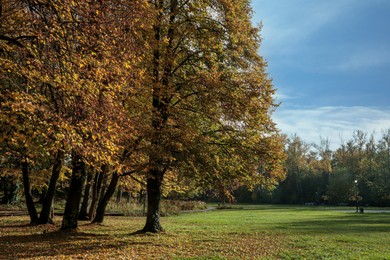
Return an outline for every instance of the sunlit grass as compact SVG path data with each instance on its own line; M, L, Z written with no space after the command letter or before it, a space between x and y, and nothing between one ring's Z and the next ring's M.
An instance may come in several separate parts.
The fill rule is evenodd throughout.
M87 222L81 222L78 234L69 234L57 232L61 219L56 217L57 226L49 225L38 227L27 226L28 220L27 216L4 217L0 218L0 247L4 258L75 258L98 259L114 258L123 259L267 259L295 259L299 258L318 259L387 259L390 255L390 215L386 213L360 214L317 208L243 205L234 209L182 214L162 218L162 222L167 231L162 234L137 234L136 231L142 228L145 221L143 217L106 217L104 225L91 225Z

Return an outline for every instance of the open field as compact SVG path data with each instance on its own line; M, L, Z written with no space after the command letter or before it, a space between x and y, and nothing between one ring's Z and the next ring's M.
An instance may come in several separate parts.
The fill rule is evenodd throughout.
M79 233L58 233L61 217L56 217L56 225L48 225L36 227L28 226L28 216L0 217L0 259L29 258L46 259L50 258L67 259L71 258L100 259L114 258L119 259L273 259L294 259L298 258L317 259L385 259L390 257L390 214L384 213L354 214L353 209L349 212L310 207L254 206L246 205L236 209L189 213L162 218L162 223L168 232L161 234L136 234L137 230L143 227L144 217L106 217L105 225L91 225L87 222L81 222Z

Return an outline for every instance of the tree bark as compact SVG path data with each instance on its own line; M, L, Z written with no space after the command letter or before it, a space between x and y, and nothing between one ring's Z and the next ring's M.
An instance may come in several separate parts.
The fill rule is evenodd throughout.
M3 190L4 194L1 204L10 204L14 202L17 202L18 198L17 194L18 194L19 185L17 184L14 176L4 176L0 178L1 188Z
M164 231L160 223L160 204L162 193L162 183L165 171L168 169L170 161L168 154L170 153L165 143L172 137L164 135L169 117L170 88L172 80L172 67L174 59L172 54L173 48L174 28L175 16L177 12L177 8L178 4L177 0L172 0L170 3L169 25L167 35L168 43L166 46L165 54L160 52L162 49L156 48L153 53L153 94L152 101L153 111L152 126L154 130L151 141L151 145L154 150L150 156L150 163L151 167L147 181L147 216L146 223L142 231L154 233ZM162 46L162 39L163 27L162 23L164 14L164 1L160 0L155 3L158 10L156 23L154 26L154 37L156 44ZM167 58L163 64L164 59L161 59L162 54ZM163 66L162 75L160 75L161 65ZM157 153L155 151L162 151Z
M117 193L116 202L117 203L121 203L122 199L123 193L121 189L118 189Z
M105 210L108 203L115 191L119 178L119 174L115 173L112 176L110 183L104 195L99 202L96 212L96 215L92 223L102 223L104 219Z
M98 203L99 203L106 191L108 186L108 170L107 172L103 174L102 179L101 187L99 192Z
M73 231L77 230L78 224L77 219L78 221L79 205L80 207L81 195L82 191L85 177L85 164L81 156L74 151L72 154L72 176L65 208L61 229L63 231Z
M146 223L141 232L151 232L155 233L159 232L163 232L164 230L160 223L160 205L162 193L162 181L163 173L152 169L152 176L155 176L147 179L147 216Z
M100 198L102 182L103 180L103 175L105 175L107 173L108 169L106 166L102 166L101 171L97 172L95 176L94 183L92 189L92 196L91 203L88 215L90 219L93 219L95 216L98 203Z
M26 204L30 218L30 224L34 225L38 223L38 215L36 210L31 192L29 174L30 174L29 170L29 166L28 162L24 161L22 164L22 172L23 180L24 192L26 203Z
M39 199L37 203L40 204L44 205L42 204L44 203L47 192L47 190L48 189L44 188L40 191Z
M56 189L57 182L59 178L61 170L63 166L64 156L64 151L60 150L57 152L55 164L53 166L52 173L47 191L42 205L42 209L39 217L38 224L42 224L53 223L52 217L53 209L53 202L54 196Z
M87 182L85 187L83 199L81 207L78 218L80 220L88 220L90 219L88 213L88 204L90 195L91 185L92 180L93 176L92 173L88 173L87 178Z

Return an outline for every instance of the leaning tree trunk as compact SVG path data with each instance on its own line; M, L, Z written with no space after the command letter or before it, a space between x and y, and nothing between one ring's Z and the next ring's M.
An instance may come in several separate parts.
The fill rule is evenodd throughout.
M103 173L101 187L99 192L98 203L99 203L106 191L108 187L108 173L107 171L104 175Z
M62 223L61 230L66 231L72 231L77 230L78 224L77 220L78 220L79 207L81 199L81 197L85 176L85 164L82 157L78 153L73 152L72 157L72 176L67 199Z
M101 172L97 172L96 170L92 187L91 202L89 209L88 215L89 219L90 219L94 218L96 210L96 208L98 197L99 181L101 184Z
M31 194L29 173L29 166L28 162L24 161L22 164L22 174L23 180L24 192L26 203L26 204L30 218L30 224L34 225L38 223L38 216L33 200L32 194Z
M81 207L78 218L80 220L88 220L90 219L88 215L88 205L90 194L92 178L93 178L93 175L90 171L87 176L87 182L85 188L83 199Z
M160 223L160 205L162 193L162 185L163 173L159 171L152 170L152 177L147 178L147 216L146 223L141 232L151 232L155 233L164 231L164 230Z
M55 164L53 166L52 173L47 191L42 206L41 212L39 218L38 223L41 224L53 223L52 217L53 207L53 200L56 189L56 185L60 175L61 170L63 166L64 156L64 151L60 150L57 152Z
M92 196L91 203L88 215L90 219L93 219L95 217L96 213L97 206L99 202L100 196L102 192L102 187L103 179L104 175L106 175L108 171L108 167L107 165L103 165L101 168L101 171L97 172L95 176L94 183L92 189Z
M115 173L112 176L110 183L104 195L99 202L96 212L96 215L92 223L102 223L104 219L104 215L105 213L106 207L110 199L114 193L119 179L119 174Z

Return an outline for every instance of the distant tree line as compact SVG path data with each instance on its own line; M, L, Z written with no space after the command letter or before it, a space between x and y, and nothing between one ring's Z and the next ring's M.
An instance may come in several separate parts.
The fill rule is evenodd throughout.
M286 145L287 158L285 164L287 175L285 179L271 191L258 185L251 191L244 187L238 189L235 193L236 199L240 202L284 203L288 204L345 205L355 205L357 199L360 205L383 206L390 206L390 129L382 132L380 138L374 138L374 134L369 135L361 131L356 131L350 140L342 143L340 147L334 150L330 149L328 140L322 139L319 144L307 144L297 135L287 138Z

